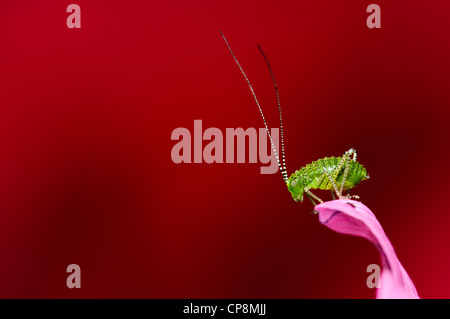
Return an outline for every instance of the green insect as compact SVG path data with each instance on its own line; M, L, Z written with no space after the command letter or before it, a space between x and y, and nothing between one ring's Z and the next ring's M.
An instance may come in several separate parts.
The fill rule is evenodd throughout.
M258 48L262 55L269 69L276 92L280 123L281 148L282 158L282 165L271 137L264 115L252 86L246 74L240 65L234 54L223 33L220 31L226 45L244 77L249 87L261 114L266 130L277 160L280 171L290 193L295 201L302 202L305 193L315 206L316 204L314 199L322 203L323 201L311 192L311 189L331 190L334 199L334 192L339 199L360 198L355 195L351 196L349 191L364 180L369 179L366 169L361 164L357 162L357 152L352 147L340 157L326 157L315 161L307 165L296 171L288 178L285 161L283 132L281 107L278 89L271 67L264 53L258 44ZM344 197L343 193L344 191L348 191Z

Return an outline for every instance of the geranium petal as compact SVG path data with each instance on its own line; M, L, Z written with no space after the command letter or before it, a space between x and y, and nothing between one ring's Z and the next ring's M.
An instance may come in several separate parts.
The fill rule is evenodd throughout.
M393 247L380 224L373 213L362 203L357 201L340 199L326 202L318 205L315 208L319 215L319 220L322 224L339 233L347 234L365 238L375 245L380 252L382 263L382 269L379 281L376 297L380 299L402 299L419 298L415 286L397 257Z

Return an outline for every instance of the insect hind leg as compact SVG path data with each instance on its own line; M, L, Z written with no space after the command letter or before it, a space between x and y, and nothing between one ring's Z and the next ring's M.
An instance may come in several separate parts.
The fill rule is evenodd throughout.
M350 166L350 162L351 160L356 161L357 155L356 151L354 148L350 148L349 150L345 152L343 156L341 158L337 166L333 171L331 177L327 174L327 176L331 183L332 183L336 193L339 199L348 198L345 196L343 196L343 192L345 184L348 174ZM344 166L345 165L343 176L339 190L337 189L336 182L339 175L339 174Z
M344 160L345 167L342 180L341 183L340 189L339 194L340 192L340 198L344 197L342 196L345 183L347 179L348 174L350 166L350 160L349 156L351 155L347 155L347 156Z
M340 191L341 196L338 197L341 199L359 199L359 196L355 195L350 195L350 191L348 190L346 196L343 196L343 189L348 175L350 164L350 156L353 155L351 160L356 162L357 157L357 153L355 149L351 148L342 156L341 163L344 164L345 162L345 167L341 184ZM337 174L338 174L341 168L341 165L338 165Z
M340 198L342 194L342 193L343 192L338 190L335 178L332 177L329 172L325 171L322 173L325 174L325 175L331 183L337 196Z
M353 150L353 156L352 160L356 162L357 158L357 154L356 150L352 148L351 150Z
M361 198L357 195L352 195L350 194L350 190L348 190L345 197L347 199L359 199Z

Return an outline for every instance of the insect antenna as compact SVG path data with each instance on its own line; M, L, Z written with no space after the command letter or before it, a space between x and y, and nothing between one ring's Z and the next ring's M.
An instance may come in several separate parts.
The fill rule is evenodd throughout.
M219 32L222 36L224 40L226 45L230 52L233 58L240 70L246 81L248 85L260 112L261 115L269 138L277 160L280 171L282 174L283 178L286 183L288 182L288 178L286 170L286 168L281 165L280 160L272 139L269 129L267 124L262 110L258 100L251 84L246 74L235 56L222 31ZM283 158L284 156L284 149L283 151ZM281 117L281 111L280 113L280 119ZM281 131L282 133L282 128Z
M284 141L283 130L282 115L281 106L278 87L273 74L271 66L269 62L260 45L258 43L257 46L267 65L273 82L276 94L278 108L279 114L280 127L281 143L282 162L283 168L282 173L285 180L286 182L287 178L287 172L285 158Z

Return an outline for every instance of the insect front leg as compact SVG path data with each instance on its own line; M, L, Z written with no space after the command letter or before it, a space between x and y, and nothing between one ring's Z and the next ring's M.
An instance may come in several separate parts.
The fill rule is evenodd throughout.
M312 198L316 199L316 200L320 202L318 203L323 203L323 202L320 198L315 195L309 190L311 188L305 187L304 190L305 193L312 202L315 207L316 204Z

